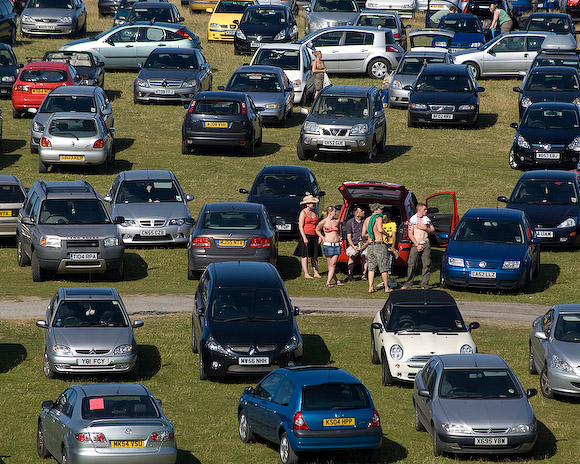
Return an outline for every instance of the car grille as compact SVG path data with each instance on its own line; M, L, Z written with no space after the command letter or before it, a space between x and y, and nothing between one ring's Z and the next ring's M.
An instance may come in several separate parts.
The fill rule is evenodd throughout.
M453 112L455 110L455 106L451 105L429 105L429 107L430 111L434 112L449 113Z
M534 151L549 152L560 152L564 150L566 145L562 144L532 144L532 148Z
M109 353L110 350L76 350L75 349L76 353L86 355L100 355L104 354Z
M259 345L255 347L258 352L262 353L275 351L277 347L276 345ZM249 353L249 352L252 347L252 346L247 345L244 345L240 346L232 346L230 347L232 351L240 353Z
M254 41L264 41L262 42L270 41L274 38L273 37L272 35L268 36L264 35L251 35L247 36L249 40Z
M163 219L142 219L144 220L139 220L138 222L141 227L161 227L165 225L166 221Z
M38 18L40 19L34 19L34 22L39 23L55 23L59 20L57 19L52 18L46 19L42 19Z
M86 239L84 240L67 240L67 248L97 248L99 247L99 243L98 239Z
M469 268L480 269L495 269L499 268L502 262L500 261L475 260L467 260L467 267ZM485 263L485 266L480 266L480 263Z
M472 429L475 433L482 434L505 434L510 429L504 428L474 428Z
M345 129L335 129L323 128L322 131L323 135L340 136L346 136L349 130Z
M133 241L153 242L173 240L172 239L172 235L168 234L157 236L144 236L139 234L134 234Z
M406 361L409 363L423 363L423 364L427 362L431 359L432 356L430 355L416 355L418 356L413 356Z
M151 80L151 79L147 81L151 87L172 88L181 88L182 84L182 80L175 80L159 79Z

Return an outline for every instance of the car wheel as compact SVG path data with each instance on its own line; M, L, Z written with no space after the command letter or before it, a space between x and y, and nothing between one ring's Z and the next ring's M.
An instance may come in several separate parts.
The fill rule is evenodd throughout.
M50 365L49 363L47 354L45 353L43 357L43 372L46 378L48 379L52 379L56 378L56 376L54 372L50 369Z
M475 79L478 79L480 76L480 70L479 66L476 63L470 62L464 64L468 65L467 66L471 71Z
M280 127L285 127L287 120L288 113L285 111L282 117L282 118L279 123Z
M16 43L17 37L16 28L17 27L13 28L11 32L10 43L11 46L14 46Z
M135 94L134 93L133 100L134 104L136 105L140 104L140 102Z
M393 378L390 372L390 369L388 364L386 352L382 349L382 357L381 361L382 367L382 385L385 386L391 386L395 383L394 382Z
M369 64L367 70L369 77L376 79L383 79L391 71L391 67L389 62L385 59L381 58L374 58Z
M13 108L12 113L13 119L20 119L22 115L22 114L14 109Z
M372 162L376 160L378 148L376 141L376 140L373 139L371 146L371 147L364 155L366 163L367 162Z
M240 438L243 443L249 443L255 441L255 437L249 426L246 415L244 410L242 409L238 416L238 422L239 424L238 429Z
M534 375L538 374L537 367L536 369L535 362L532 347L530 342L529 347L529 354L528 369L530 374Z
M40 265L36 252L33 251L32 254L31 264L32 274L32 280L35 282L40 282L44 280L45 276L45 272Z
M511 148L508 157L508 162L511 168L515 170L520 169L520 166L516 156L513 148Z
M246 155L253 155L255 151L255 138L253 133L248 143L246 145L243 150L243 153Z
M423 432L427 430L425 428L423 425L420 420L419 415L418 409L416 404L414 404L414 424L415 430L419 432Z
M416 126L418 125L413 122L411 117L409 113L408 118L408 126L409 128L418 127Z
M441 270L440 277L440 288L447 288L447 285L445 277L442 271Z
M300 161L301 160L306 160L306 157L305 152L301 143L298 140L297 147L297 155Z
M190 146L186 143L185 139L182 139L181 151L183 155L191 154L192 150Z
M208 378L203 360L203 357L201 352L200 351L199 359L200 379L201 380L207 380Z
M440 456L442 455L442 451L440 445L437 433L434 424L433 427L433 453L435 457Z
M378 151L378 153L384 154L386 149L386 130L381 140L377 147Z
M39 151L38 147L32 146L31 144L30 149L31 154L38 154L39 152Z
M526 273L526 277L523 289L526 293L532 292L533 278L535 271L530 264L530 268Z
M30 264L30 260L29 258L24 251L23 248L21 240L19 236L18 235L16 239L17 249L17 260L18 264L20 267L24 267Z
M380 359L376 350L374 334L373 336L373 331L371 328L371 348L370 346L371 354L371 363L377 365L381 363Z
M44 431L41 423L39 420L37 431L37 453L40 458L45 459L51 456L50 452L47 450L44 437Z
M79 31L80 36L81 35L85 35L87 30L87 24L85 19L85 22L82 27Z
M65 447L63 445L62 451L61 464L68 464L68 454Z
M555 395L553 391L550 386L548 376L547 369L547 365L544 365L544 366L541 371L540 376L540 388L542 393L545 398L551 399L555 398Z
M280 440L279 451L280 456L282 464L294 464L298 463L299 459L298 457L291 447L287 434L284 432Z
M38 172L41 173L46 173L48 170L48 165L43 162L40 158L40 156L39 155L38 166Z

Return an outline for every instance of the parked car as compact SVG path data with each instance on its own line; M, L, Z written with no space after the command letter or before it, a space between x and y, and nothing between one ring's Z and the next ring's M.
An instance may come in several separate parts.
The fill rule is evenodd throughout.
M513 27L517 28L521 27L519 20L521 13L515 11L511 0L469 0L467 7L465 12L474 14L479 18L482 23L487 19L491 25L492 18L492 14L489 8L490 8L491 4L496 4L508 14L513 23Z
M424 290L412 289L408 291L396 291L391 293L382 309L378 311L371 325L371 363L382 365L382 385L391 387L396 381L413 382L417 373L434 354L447 354L451 353L474 354L477 349L470 332L479 327L479 323L473 322L468 325L464 322L454 298L442 290Z
M161 403L145 385L125 383L100 383L87 385L71 385L54 401L44 401L38 418L37 435L37 451L40 458L47 458L53 456L61 463L90 461L95 462L106 462L127 463L137 461L144 464L175 464L178 454L174 434L174 427L161 410Z
M17 223L18 213L24 202L26 191L19 179L14 175L4 174L0 174L0 237L15 236Z
M302 125L297 145L297 153L300 160L311 159L316 155L321 153L334 154L359 154L367 161L371 162L375 160L378 153L384 153L387 132L385 115L380 94L376 87L333 85L322 89L313 104L311 109Z
M565 0L565 11L574 21L578 21L580 18L580 4L575 0Z
M419 125L446 125L451 124L475 127L479 116L479 94L486 89L479 86L472 74L470 68L464 65L446 64L429 64L422 69L413 85L405 86L404 90L409 90L408 117L408 126L413 127Z
M379 29L390 29L396 42L405 50L407 47L406 29L403 25L399 15L396 11L386 10L363 9L354 23L355 26L360 26L371 27Z
M543 169L547 168L558 169L573 169L577 167L580 159L580 110L577 104L558 102L538 102L529 106L524 113L519 124L514 122L509 125L516 130L512 147L507 158L511 169Z
M193 195L184 193L176 177L171 171L149 170L133 170L122 172L116 177L104 199L110 203L112 217L123 217L124 221L117 224L117 230L126 245L135 245L187 244L189 235L195 222L189 211L187 203L194 199Z
M536 418L528 400L537 394L536 389L524 389L513 371L505 361L497 355L477 353L470 355L447 354L433 356L417 375L413 391L413 400L415 411L415 430L420 431L427 431L433 438L433 455L438 456L446 453L455 454L482 454L495 455L532 453L538 434Z
M276 66L282 69L292 84L294 89L294 104L305 105L314 99L315 88L314 87L314 76L312 70L312 58L308 48L302 44L287 43L285 44L264 44L256 51L250 63L251 66Z
M256 4L246 8L241 19L238 24L238 27L234 35L234 54L251 54L265 43L280 43L295 42L298 38L298 30L296 20L291 11L287 6L277 5L264 5Z
M425 28L423 29L419 29L411 30L408 35L411 48L412 51L432 51L433 49L447 51L451 45L451 42L455 34L454 32L449 30L436 28Z
M208 41L220 41L233 42L237 27L247 7L256 4L256 0L220 0L212 11L208 24Z
M199 12L205 12L209 9L214 9L219 0L188 0L189 10L190 8L190 13Z
M509 197L501 196L497 200L506 203L506 208L517 209L525 212L543 246L557 246L576 247L580 246L580 184L579 173L572 171L543 170L523 172Z
M19 69L23 67L23 65L18 63L18 61L10 45L0 43L0 96L11 96L13 86L19 73Z
M126 19L127 22L148 21L171 23L177 24L183 22L185 19L180 15L179 11L175 5L166 1L164 2L138 2L134 3Z
M293 307L283 282L275 268L270 263L241 261L211 263L201 277L195 296L192 321L192 351L199 354L200 380L233 375L258 375L267 373L279 367L291 366L300 361L303 355L303 341L295 321L299 311L297 307Z
M113 24L117 25L125 23L133 5L139 1L144 2L165 2L168 0L120 0L118 6L114 15Z
M104 89L104 77L105 75L104 64L101 62L90 52L60 51L46 51L41 61L48 61L70 63L77 71L81 78L81 85L92 86L98 86Z
M259 112L263 108L257 108L247 94L238 92L200 92L190 104L185 115L182 130L182 154L190 154L196 148L206 146L230 147L241 148L245 154L254 154L255 148L262 145L262 118Z
M390 10L398 14L401 18L410 19L414 17L414 13L417 9L417 4L416 0L366 0L365 7L368 11L377 10Z
M337 367L315 366L280 368L265 376L255 388L246 387L240 398L238 409L239 436L242 442L247 443L259 437L279 446L280 459L283 464L299 462L302 452L337 450L362 450L368 458L378 462L381 454L382 429L379 414L366 387L353 375ZM268 421L263 419L264 408L272 412Z
M444 29L453 31L454 35L450 45L450 52L466 49L477 48L483 45L487 41L485 35L483 27L477 16L470 14L462 14L456 13L445 15L439 22L438 27Z
M579 358L576 344L580 341L580 304L559 304L549 309L546 314L535 319L532 325L529 338L529 374L540 374L540 390L545 397L551 399L561 396L579 397L580 393L580 376L577 370Z
M574 24L571 17L567 13L544 12L535 12L528 16L524 30L531 31L541 31L552 32L558 34L574 34L575 32Z
M128 373L137 368L137 347L132 330L143 325L141 319L131 323L128 313L116 289L105 287L60 287L52 298L47 308L45 319L37 321L36 325L44 330L43 369L45 376L51 380L60 374L70 374L74 375L106 373L111 374Z
M115 15L120 4L122 0L98 0L97 4L99 17L103 17L107 15Z
M323 28L341 26L348 26L354 24L358 16L360 10L356 0L311 0L310 5L305 7L305 35L315 32Z
M540 51L536 56L530 68L530 70L540 66L544 67L551 66L566 66L571 67L580 72L580 57L573 51L551 52L553 51Z
M324 62L329 74L368 74L370 78L382 79L396 67L404 52L403 48L397 44L391 31L389 30L357 26L335 27L318 30L306 36L297 42L322 52Z
M151 52L156 48L163 47L183 48L188 49L201 48L199 38L192 32L181 24L138 22L133 24L127 23L116 26L92 38L86 38L71 42L60 47L59 50L90 51L103 63L106 69L139 69L139 63L144 63Z
M121 280L123 272L124 245L108 212L100 197L87 181L45 181L39 180L34 183L28 192L24 205L19 213L17 227L17 264L22 267L31 264L33 282L45 280L48 271L64 274L84 273L103 274L115 280ZM123 218L116 218L115 222L122 222Z
M1 41L13 46L16 44L16 32L18 25L18 16L11 1L9 0L0 0L0 39Z
M471 208L464 214L451 235L447 248L442 256L441 265L440 284L442 288L449 287L488 288L503 290L522 290L529 291L534 277L539 276L540 264L540 239L537 238L531 223L524 212L514 209L482 208Z
M456 6L460 12L465 12L468 2L468 0L416 0L416 7L417 11L427 11L428 9L431 11L436 11L444 8L448 8L452 5Z
M86 33L87 27L87 11L83 0L29 0L20 16L21 37L32 36L73 36Z
M147 58L134 82L134 103L171 102L189 103L199 91L211 91L213 77L210 64L199 49L190 49L161 47L153 50Z
M61 86L77 86L81 84L81 77L77 70L68 63L48 62L41 61L37 62L29 62L23 67L13 86L12 95L13 118L17 119L26 114L35 114L49 92L55 88Z
M264 206L258 203L245 203L226 202L222 203L208 203L203 206L198 217L198 221L189 238L188 245L188 278L192 280L197 279L210 263L236 260L266 262L276 265L278 257L278 233L275 222Z

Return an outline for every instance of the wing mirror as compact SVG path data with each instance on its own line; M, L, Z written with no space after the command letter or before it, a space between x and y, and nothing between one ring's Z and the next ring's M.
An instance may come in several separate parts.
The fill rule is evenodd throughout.
M413 86L409 85L407 85L403 87L404 90L411 91L413 90Z
M186 202L192 201L194 199L194 195L190 194L187 194L185 198Z
M527 389L526 391L526 395L529 399L530 398L537 395L537 390L532 388L533 389Z
M539 339L542 340L546 340L547 338L547 336L545 332L541 331L538 331L534 333L534 337Z
M245 194L249 194L249 191L243 188L240 188L239 191L239 193Z
M513 122L515 123L510 123L510 127L516 129L518 129L518 123Z
M301 108L300 110L300 114L304 115L308 115L309 114L309 110L306 108Z
M118 216L113 219L114 224L121 224L125 222L125 217L121 216Z
M497 199L497 201L505 203L507 203L508 200L506 196L498 196Z
M293 310L294 316L298 316L300 314L300 310L298 306L295 306Z
M425 389L421 389L418 391L418 395L422 397L428 398L430 397L430 393L429 390Z
M44 329L48 329L48 325L46 321L42 320L38 320L36 323L37 326Z
M478 329L480 326L479 322L473 321L475 322L471 322L468 327L470 332L473 330Z
M378 330L382 332L383 328L382 324L377 322L375 322L371 324L371 328L377 330Z
M54 406L54 402L49 400L50 401L43 401L42 404L42 408L45 409L52 409Z
M478 87L477 87L476 91L479 93L481 93L485 91L485 88L480 86Z
M513 86L513 91L519 93L523 93L523 89L520 87L516 87L518 86L514 87Z
M255 393L255 389L253 387L249 386L244 388L244 393L250 395L254 395Z
M203 316L205 312L205 311L203 306L198 306L196 310L198 315L201 316Z
M141 320L135 320L132 325L133 328L138 328L143 326L144 324L145 323Z

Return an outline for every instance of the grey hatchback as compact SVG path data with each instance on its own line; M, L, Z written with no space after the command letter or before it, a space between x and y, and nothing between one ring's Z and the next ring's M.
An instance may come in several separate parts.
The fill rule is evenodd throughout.
M87 25L87 11L83 0L29 0L20 17L21 36L62 35L67 35L72 36L85 33Z

